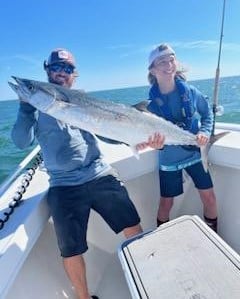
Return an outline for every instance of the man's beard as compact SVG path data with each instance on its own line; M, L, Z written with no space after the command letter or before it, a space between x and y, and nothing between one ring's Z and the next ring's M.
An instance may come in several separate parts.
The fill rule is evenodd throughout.
M68 85L66 80L62 78L63 79L57 80L59 79L54 79L50 77L48 79L49 82L55 84L60 85L65 87L69 87L69 85Z

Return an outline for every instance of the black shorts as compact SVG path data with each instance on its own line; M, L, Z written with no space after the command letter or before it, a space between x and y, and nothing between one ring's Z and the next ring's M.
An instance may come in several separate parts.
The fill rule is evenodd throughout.
M174 197L179 195L183 193L183 181L182 170L172 171L164 171L160 170L159 172L160 180L160 186L161 196L164 197ZM208 189L213 187L213 185L211 177L209 172L205 172L205 171L203 167L202 162L197 163L185 168L185 170L191 177L194 183L196 188L202 190Z
M81 185L73 186L66 186L50 187L48 195L48 202L53 219L59 248L63 257L69 257L83 253L88 249L86 237L87 227L90 211L92 209L99 213L112 229L115 233L119 233L125 228L134 226L140 223L140 219L135 207L129 197L127 190L121 181L113 175L107 175Z

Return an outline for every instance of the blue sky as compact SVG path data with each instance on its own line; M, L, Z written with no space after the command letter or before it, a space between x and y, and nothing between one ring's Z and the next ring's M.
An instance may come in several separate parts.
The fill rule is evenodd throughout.
M177 53L177 57L188 69L187 77L191 80L214 77L217 64L223 0L127 0L69 0L65 1L47 0L24 0L18 1L4 1L1 7L0 29L1 35L0 58L0 100L12 99L17 98L7 83L10 79L11 75L45 81L46 75L42 67L43 60L47 58L51 50L57 47L64 47L73 52L77 61L79 76L75 84L75 88L81 88L87 91L120 88L147 85L147 63L150 50L155 46L163 42L167 42L171 44ZM240 0L226 0L226 10L221 65L221 76L240 75L240 70Z

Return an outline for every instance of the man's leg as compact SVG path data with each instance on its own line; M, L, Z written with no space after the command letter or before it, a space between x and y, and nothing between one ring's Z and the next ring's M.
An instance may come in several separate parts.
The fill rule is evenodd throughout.
M137 224L137 225L130 227L124 229L123 232L126 238L130 238L142 232L142 229L140 224Z
M71 257L67 258L63 258L63 262L66 273L67 273L70 280L75 289L77 295L79 299L87 299L91 298L88 291L86 276L86 269L84 260L82 255L78 255ZM137 225L130 227L124 229L123 232L126 238L129 238L134 236L142 232L141 224L137 224Z
M91 297L89 294L87 285L86 274L86 269L84 260L82 255L76 255L71 257L65 258L63 258L63 262L65 270L71 282L75 289L77 295L79 299L90 299Z
M78 299L87 299L98 298L95 296L90 297L87 285L86 273L86 269L83 255L75 253L82 253L87 250L86 233L87 226L91 203L87 192L88 188L85 184L77 186L68 186L54 187L50 188L48 195L48 202L52 216L54 221L54 225L60 251L63 258L63 264L66 272L75 290L76 295ZM78 198L82 201L79 204Z

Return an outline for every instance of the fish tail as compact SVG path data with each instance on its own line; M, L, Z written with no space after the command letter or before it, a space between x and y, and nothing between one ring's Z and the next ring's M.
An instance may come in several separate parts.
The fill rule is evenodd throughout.
M222 132L215 135L211 135L209 142L205 145L200 147L201 159L202 159L203 167L206 173L208 170L208 153L212 145L221 138L228 134L230 132L226 131L226 132Z
M222 132L214 135L211 135L210 140L209 139L210 146L220 139L221 138L230 133L229 131L224 131L226 132Z
M201 145L200 150L201 158L203 166L205 172L208 172L208 152L210 147L207 145L209 144L202 146Z

